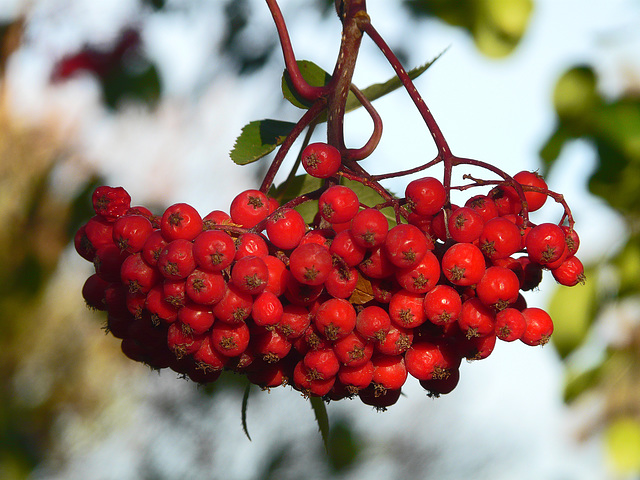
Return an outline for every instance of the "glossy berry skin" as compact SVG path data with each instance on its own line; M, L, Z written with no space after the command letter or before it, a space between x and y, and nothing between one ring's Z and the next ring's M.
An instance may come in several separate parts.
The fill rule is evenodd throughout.
M341 224L349 221L355 216L359 209L360 205L359 200L355 192L346 186L338 185L334 185L323 192L319 198L318 205L320 214L324 219L333 224Z
M496 314L495 330L498 338L503 341L510 342L520 339L526 330L526 320L520 311L514 308L505 308Z
M353 239L351 232L347 229L336 234L329 248L331 253L338 256L350 267L354 267L363 261L366 253L366 249L356 244Z
M185 279L196 267L195 260L193 254L193 243L184 239L179 239L171 242L165 247L158 258L157 267L165 278L174 279Z
M388 233L388 220L380 211L372 208L368 208L357 213L351 221L351 233L356 244L364 248L371 249L382 245L386 238Z
M425 236L418 227L408 224L399 224L390 229L385 237L384 247L387 257L397 268L410 268L416 265L422 260L428 249L428 243Z
M185 293L188 298L194 302L204 305L212 305L218 303L222 298L226 289L226 283L222 275L218 272L210 272L198 269L195 269L187 278L185 284Z
M194 259L199 268L206 271L215 272L219 272L230 266L236 254L236 248L233 238L225 232L218 230L208 230L200 233L193 241L193 253Z
M447 285L438 285L425 295L424 300L423 307L428 320L435 325L445 325L456 321L460 315L462 304L460 294L453 288Z
M428 292L435 287L440 277L440 264L437 258L431 251L427 251L421 261L413 267L396 270L395 277L399 285L406 290L413 293L419 293L423 294Z
M332 257L328 249L315 243L309 243L298 247L290 254L290 269L291 273L296 280L302 284L314 286L321 285L327 278L332 268Z
M495 325L495 316L492 310L481 302L478 298L474 297L465 301L462 305L461 312L457 322L467 338L488 336L494 332Z
M356 320L356 331L362 335L366 339L371 341L382 340L384 339L391 326L391 321L387 310L375 305L364 307L357 315Z
M202 334L208 331L214 323L215 319L210 306L200 304L193 302L188 302L187 304L180 308L177 315L180 322L188 327L194 334Z
M256 225L268 216L270 212L269 200L265 194L258 190L251 189L242 192L235 197L232 202L230 208L230 215L233 223L238 224L246 228L250 228Z
M489 197L485 195L477 195L472 197L465 202L464 206L472 209L478 213L482 218L484 223L500 215L494 201Z
M574 286L585 281L584 267L581 261L576 256L572 256L567 259L559 266L551 271L554 278L559 284L566 286Z
M160 255L168 243L163 237L160 230L156 229L148 236L141 251L142 256L149 265L156 266Z
M372 381L381 394L388 390L398 390L403 386L407 378L408 374L403 355L392 356L382 355L374 355L371 360L374 367L374 373Z
M231 272L231 282L241 291L253 295L257 295L263 292L266 288L269 276L268 269L261 257L253 256L247 256L239 260L233 264Z
M457 242L471 243L478 239L484 227L484 221L481 215L473 209L469 207L460 207L451 213L448 219L448 227L449 233L452 239Z
M514 179L523 186L531 186L546 190L548 187L542 176L534 172L526 171L522 171L513 176ZM546 193L525 190L524 195L527 202L528 211L532 212L538 210L546 203L547 197Z
M520 282L516 274L511 270L507 268L498 266L492 266L487 268L483 276L476 286L476 293L479 299L486 305L494 308L497 310L501 310L512 304L517 300L520 286Z
M266 231L270 241L278 248L285 250L289 250L294 248L298 245L305 234L307 227L301 214L295 210L287 208L283 208L268 219L266 226Z
M528 234L526 241L526 246L528 255L531 260L541 265L549 265L560 259L565 252L567 248L564 231L557 225L550 223L544 223L534 227Z
M468 243L457 243L448 248L442 259L442 270L445 276L452 284L460 286L470 286L475 284L483 277L485 270L485 262L484 257L479 248L472 244Z
M410 328L414 328L419 326L426 321L426 316L423 309L423 295L409 292L405 290L401 290L392 296L388 308L391 321L396 327Z
M574 228L564 225L559 228L561 228L565 234L565 242L567 246L567 258L575 255L579 249L580 241L579 237Z
M153 231L153 227L150 221L142 215L125 215L117 219L113 224L112 236L115 244L122 250L131 253L135 253L141 251L148 237Z
M221 322L216 322L211 329L210 334L210 340L213 348L223 355L229 357L236 357L243 353L249 345L250 337L250 332L248 326L244 323L240 323L231 325Z
M134 293L139 292L145 294L155 285L161 280L161 276L157 270L145 262L140 253L130 255L124 260L121 267L120 276L122 283L130 292Z
M236 324L244 322L251 314L253 303L253 297L249 294L240 290L233 284L228 284L223 296L221 300L214 305L213 312L216 318L222 322L230 324Z
M327 178L335 175L341 166L341 155L338 149L331 145L319 142L310 144L302 150L301 158L301 162L306 172L310 175L317 178Z
M374 352L374 345L357 332L353 331L347 335L334 341L332 347L340 364L354 367L361 366L370 361Z
M409 183L405 190L405 196L408 204L411 211L419 215L435 215L444 205L446 198L446 192L444 187L438 179L431 177L425 177L423 178L414 180Z
M553 332L554 327L552 319L547 312L540 308L532 307L528 307L521 312L525 319L526 323L526 328L524 333L520 339L524 343L530 346L544 345L548 342Z
M338 266L339 267L333 267L324 283L325 291L331 296L335 298L349 298L355 290L356 288L359 277L358 272L355 268L351 268Z
M101 186L96 188L92 195L92 202L95 213L103 217L109 222L113 222L119 217L126 214L130 207L131 200L130 196L123 187L117 187Z
M235 262L246 256L255 256L262 257L267 256L269 252L267 244L264 238L260 235L255 233L248 232L240 235L235 242L236 247Z
M354 308L351 303L343 299L329 299L322 304L315 313L314 324L320 333L330 340L334 341L344 337L353 331L356 325L356 313Z
M484 255L491 259L507 258L520 250L522 242L520 228L507 219L501 217L497 217L485 223L483 230L478 240L478 244Z
M252 309L252 317L255 324L263 327L276 325L280 320L284 312L284 309L281 301L275 294L267 290L263 292L255 298Z
M443 379L448 378L452 371L458 369L461 358L452 347L442 344L424 341L414 343L408 351L404 354L405 363L408 373L419 380Z
M160 224L162 234L165 240L169 242L179 239L192 240L203 230L203 220L195 208L185 203L177 203L167 208L163 214Z

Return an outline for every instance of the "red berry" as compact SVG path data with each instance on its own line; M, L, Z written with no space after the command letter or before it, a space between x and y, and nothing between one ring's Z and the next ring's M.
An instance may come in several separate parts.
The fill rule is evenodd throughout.
M408 374L403 355L392 356L384 355L374 355L371 360L374 367L373 382L377 390L382 394L389 390L398 390L403 386L407 378Z
M189 299L199 304L206 305L212 305L217 303L222 299L226 289L226 283L221 273L217 272L211 272L195 269L187 278L185 284L185 292Z
M171 242L162 250L157 262L157 267L165 278L174 279L184 279L197 267L193 255L193 243L185 239L179 239Z
M547 312L540 308L532 307L526 308L521 312L526 322L526 328L524 333L521 338L521 341L526 344L532 346L542 345L546 344L549 340L554 328L553 321Z
M358 265L359 270L366 276L373 279L383 279L391 276L395 273L396 268L388 258L382 247L377 247L372 250L367 258Z
M266 226L266 231L270 241L278 248L285 250L289 250L295 248L300 242L306 231L307 226L301 214L295 210L287 208L283 208L268 219Z
M258 335L257 338L252 337L252 343L255 353L261 356L264 361L268 363L275 363L286 357L291 350L292 345L288 339L273 329L271 329L262 334Z
M178 320L196 334L202 334L208 331L214 323L215 318L210 306L206 305L201 305L193 302L189 302L178 310Z
M484 222L486 222L500 215L494 201L489 197L485 195L477 195L473 197L466 201L465 206L470 208L477 212L482 218Z
M313 379L326 379L337 375L340 365L335 353L331 348L311 350L304 355L303 362L308 372L309 376Z
M200 233L193 241L193 253L194 259L199 268L206 271L215 272L221 271L228 267L232 262L236 254L235 244L233 238L225 232L218 230L208 230Z
M373 379L374 368L373 364L370 360L359 366L343 365L341 366L338 372L338 379L347 389L349 393L354 394L370 385Z
M378 306L373 305L371 306L367 306L358 313L356 319L356 330L366 339L372 341L384 339L391 326L391 321L389 315L386 310Z
M526 328L526 321L521 312L514 308L506 308L496 314L495 323L495 330L498 338L504 341L510 342L520 339L524 333Z
M478 239L484 227L484 221L481 215L473 209L468 207L461 207L450 213L448 220L448 227L449 233L452 239L457 242L462 242L471 243Z
M585 283L584 267L581 261L576 256L572 256L567 259L559 266L551 271L556 281L562 285L569 286L574 286L580 283Z
M567 248L564 231L558 225L551 223L543 223L532 228L527 237L526 241L526 245L528 256L532 261L542 265L546 265L551 264L559 259L565 252Z
M418 227L408 224L399 224L390 229L387 234L384 244L384 248L388 258L396 267L403 268L411 268L419 263L427 252L429 244L425 236Z
M266 265L268 270L268 281L265 290L269 291L277 296L281 296L286 290L287 283L290 276L290 273L283 261L276 257L268 255L261 257L263 261Z
M413 328L417 327L426 321L426 316L423 307L423 295L414 293L405 290L401 290L392 296L389 305L389 315L392 323L398 327L409 328Z
M131 253L135 253L141 251L149 236L153 231L153 227L150 221L146 218L140 215L125 215L117 219L113 224L113 229L112 234L114 243L122 250Z
M306 285L316 286L324 283L332 268L332 257L328 249L315 243L309 243L298 246L291 254L289 266L292 276L299 282Z
M116 187L102 186L95 189L92 196L92 201L95 213L112 222L117 218L125 214L130 207L131 197L123 187Z
M212 347L222 354L228 357L236 357L240 355L246 350L249 345L250 337L250 332L248 326L243 322L231 325L223 322L216 322L211 329L210 336Z
M270 212L269 202L267 196L259 190L247 190L237 195L233 200L230 207L230 213L233 223L240 225L246 228L250 228L256 225L268 216Z
M444 187L438 179L431 177L425 177L410 182L405 189L405 196L409 207L411 211L419 215L435 215L444 205L446 198L446 192Z
M276 326L279 332L284 335L287 339L291 340L302 336L308 328L311 322L311 318L308 309L302 306L296 305L285 305L283 309L283 313L279 321Z
M222 322L230 324L236 324L244 322L251 314L253 303L253 297L249 294L242 291L233 284L228 284L223 296L221 300L214 305L213 312L216 318Z
M360 204L356 193L348 187L340 185L334 185L323 192L318 201L319 213L324 219L333 224L341 224L349 221L355 216L359 209Z
M263 237L261 235L253 233L245 233L239 236L235 242L236 246L235 260L237 261L246 256L253 256L262 257L268 255L269 252L267 244Z
M246 256L234 263L231 272L231 280L238 289L246 293L253 295L257 295L263 292L267 285L269 275L267 266L260 257L252 256Z
M333 267L324 283L324 288L329 295L335 298L349 298L355 290L359 279L358 271L354 268L350 268L341 266Z
M494 332L495 324L495 317L493 311L488 307L482 303L480 299L474 297L465 301L462 305L461 312L458 321L460 328L467 338L487 336Z
M443 379L448 378L452 371L457 370L460 364L461 357L457 354L453 348L443 343L436 343L421 341L414 343L404 356L406 366L408 373L419 380Z
M505 258L510 256L520 250L522 242L520 228L506 218L498 217L486 222L479 238L479 246L485 256L490 259Z
M425 380L420 380L420 384L427 392L428 396L437 398L441 395L447 394L452 392L458 384L460 376L459 369L451 369L448 377L444 378Z
M321 178L327 178L336 174L340 167L342 159L339 150L331 145L324 143L314 143L308 145L302 152L301 157L301 161L305 171L314 177Z
M132 293L139 292L146 294L156 284L160 281L161 277L158 271L153 267L147 264L139 253L128 256L122 263L120 275L121 280L124 286Z
M520 283L516 274L508 268L497 266L488 267L483 276L477 284L476 291L478 298L486 305L494 308L497 310L501 310L514 303L518 298Z
M336 234L330 246L330 252L335 255L339 256L348 266L353 267L359 264L364 260L366 249L360 246L354 242L350 229L347 229Z
M388 221L384 214L377 210L372 208L368 208L357 213L351 220L351 233L356 244L364 248L370 249L382 245L387 236L388 230Z
M485 271L485 262L484 257L479 248L472 244L468 243L457 243L448 248L442 259L442 270L446 278L455 285L464 286L468 286L473 285L480 281Z
M500 215L502 216L510 214L519 214L522 208L522 202L514 187L501 185L493 188L488 195L494 202Z
M446 285L437 285L434 289L427 293L424 299L423 307L425 311L428 320L434 324L439 325L443 325L448 324L457 320L460 314L462 306L460 295L454 288Z
M147 293L145 301L145 309L151 314L153 322L159 322L160 319L166 323L172 323L178 318L178 308L165 300L162 284L157 284Z
M564 225L561 228L565 234L565 242L567 246L567 257L573 256L578 250L580 244L580 240L578 235L576 231L571 227Z
M160 226L163 237L169 242L179 239L192 240L203 230L203 220L195 208L185 203L179 203L171 206L166 209L162 216Z
M314 319L314 323L319 332L325 336L328 340L335 340L345 337L354 330L356 323L356 313L354 308L351 303L343 299L329 299L323 303L316 312Z
M392 323L384 339L379 341L374 346L376 351L383 355L400 355L409 349L413 342L414 336L412 329L406 329L402 327L397 327Z
M163 237L160 230L158 229L152 232L147 238L141 252L144 259L149 265L156 266L160 255L168 243Z
M421 261L415 266L410 268L400 269L395 272L396 279L402 288L414 293L426 293L435 287L440 277L440 264L437 258L431 251L427 251Z
M519 183L524 186L531 186L546 190L548 187L542 176L535 172L521 171L512 177ZM545 193L532 191L525 191L524 195L527 202L528 210L531 212L539 209L543 206L547 199L547 195Z
M255 298L252 309L252 317L256 325L261 326L274 326L279 322L284 312L283 306L279 298L273 293L267 290Z

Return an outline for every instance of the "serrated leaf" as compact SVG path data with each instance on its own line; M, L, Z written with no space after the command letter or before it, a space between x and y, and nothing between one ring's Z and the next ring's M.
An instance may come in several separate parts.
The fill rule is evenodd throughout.
M245 389L242 402L242 409L241 414L242 426L243 430L250 442L251 438L248 431L247 422L247 410L249 394L250 394L251 385L252 384L248 383Z
M331 75L313 62L302 60L297 62L302 75L309 84L313 86L323 86L330 82ZM396 75L384 82L373 84L363 89L362 92L369 101L373 101L402 87L402 83ZM290 78L286 70L285 71L282 78L282 88L284 97L295 106L299 108L308 109L313 103L302 98L296 93L293 90ZM432 60L422 65L409 70L407 73L412 80L418 77L428 69L446 50ZM361 107L360 103L352 92L349 92L346 104L346 113ZM318 119L321 123L326 121L326 113Z
M361 274L358 274L358 278L356 286L352 294L349 299L349 302L356 305L362 305L367 303L375 298L373 294L373 290L371 282Z
M398 77L394 76L385 82L381 83L373 84L361 91L369 101L373 101L401 87L402 83ZM428 69L440 56L444 54L446 50L442 52L432 60L418 67L414 68L407 72L408 75L412 80L418 77ZM346 109L347 112L354 110L362 106L353 93L350 93L347 100Z
M331 75L313 62L305 60L298 60L297 62L301 75L309 85L319 87L326 85L331 79ZM293 87L289 73L285 70L282 77L282 91L285 98L296 107L304 109L310 108L312 102L300 97Z
M241 133L237 138L234 146L230 154L232 160L239 165L245 165L256 161L271 152L282 143L295 126L294 123L269 119L253 121L243 127Z
M326 406L322 398L318 397L311 396L309 397L310 403L315 415L316 420L323 442L326 451L328 451L329 422Z

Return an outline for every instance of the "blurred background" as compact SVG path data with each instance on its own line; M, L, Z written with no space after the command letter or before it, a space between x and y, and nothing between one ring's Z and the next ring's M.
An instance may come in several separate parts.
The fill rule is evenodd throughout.
M118 341L103 332L104 317L86 309L79 291L93 267L76 254L71 241L76 228L90 217L90 194L97 184L124 185L136 203L159 211L177 201L190 203L203 212L226 208L238 191L258 185L265 164L237 167L228 157L241 128L251 120L274 118L296 122L301 112L283 101L280 87L283 63L270 13L262 0L120 0L102 3L83 0L0 0L0 366L0 479L171 479L199 477L233 479L343 478L534 479L640 479L640 3L636 0L370 0L368 7L373 23L409 69L447 52L416 82L456 154L488 161L513 174L522 169L543 171L552 190L563 193L573 210L588 280L584 287L558 288L551 277L526 298L530 305L548 308L557 326L551 343L543 348L501 343L487 360L462 365L460 385L449 395L432 400L410 379L398 404L381 414L355 400L329 403L329 448L326 454L309 403L289 388L251 392L247 410L248 440L241 428L242 387L233 375L224 376L211 388L201 388L168 372L156 373L123 357ZM432 158L435 150L427 130L405 94L401 90L375 102L384 122L383 142L365 166L374 173L409 168ZM297 56L331 71L339 45L340 27L330 0L281 0ZM393 70L365 37L354 81L360 88L391 78ZM347 117L346 136L349 146L358 146L369 137L370 122L359 110ZM554 204L542 210L533 221L557 221L561 212ZM388 189L401 192L408 179L388 181Z

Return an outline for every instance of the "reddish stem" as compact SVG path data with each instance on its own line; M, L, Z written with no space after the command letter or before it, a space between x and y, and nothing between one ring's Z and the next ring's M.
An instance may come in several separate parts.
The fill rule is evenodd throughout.
M350 160L361 160L369 156L375 149L379 143L382 135L383 126L381 117L368 99L356 86L352 84L351 89L358 100L365 109L370 115L373 122L373 131L371 137L364 146L358 149L346 149L343 153L343 157Z
M306 100L314 101L324 95L328 90L327 86L319 87L310 85L303 77L299 69L284 19L276 0L265 0L270 10L276 26L285 62L285 65L291 79L292 84L297 93Z

